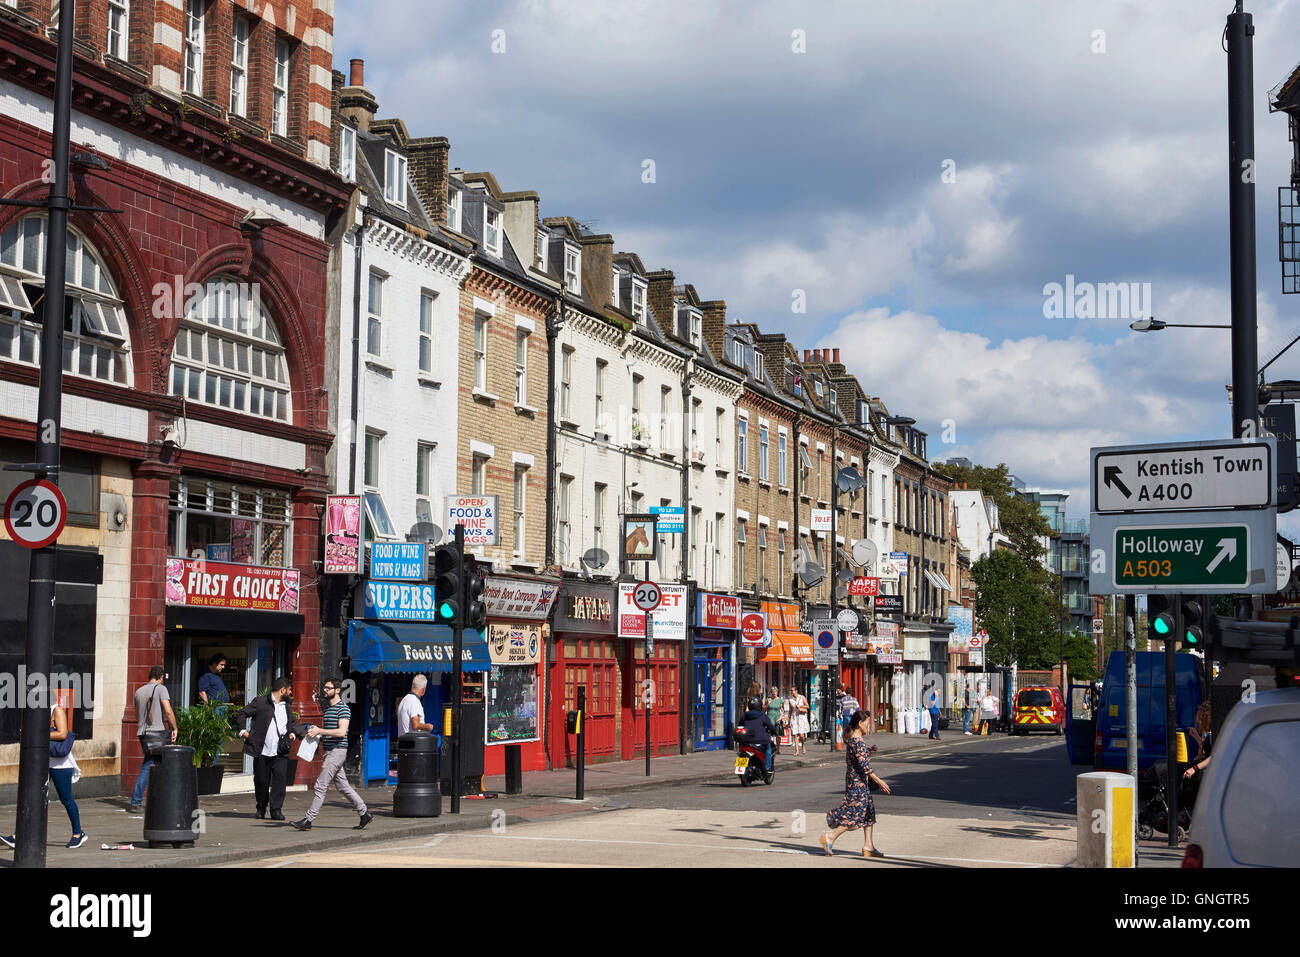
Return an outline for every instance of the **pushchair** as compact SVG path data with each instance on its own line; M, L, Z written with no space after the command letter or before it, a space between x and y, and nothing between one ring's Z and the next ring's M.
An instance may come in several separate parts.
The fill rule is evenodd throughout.
M1157 761L1139 775L1138 795L1139 799L1138 824L1137 833L1140 840L1150 840L1156 832L1169 834L1168 776L1167 761ZM1191 821L1190 807L1195 795L1195 789L1184 785L1180 772L1179 783L1178 839L1180 843L1186 841Z

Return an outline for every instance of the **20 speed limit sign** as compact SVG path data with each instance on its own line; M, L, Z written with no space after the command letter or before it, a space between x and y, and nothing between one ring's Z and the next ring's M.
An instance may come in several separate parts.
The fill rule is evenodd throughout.
M636 585L633 594L633 601L637 608L644 612L649 612L658 608L662 600L662 594L658 585L650 581L642 581Z
M5 504L4 521L7 532L15 542L30 549L39 549L53 542L65 527L68 512L66 500L57 486L47 480L31 479L18 485L9 496Z

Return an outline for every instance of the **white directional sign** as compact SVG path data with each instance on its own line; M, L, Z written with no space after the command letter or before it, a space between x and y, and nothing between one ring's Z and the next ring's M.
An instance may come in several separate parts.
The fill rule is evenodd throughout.
M1266 508L1274 504L1274 439L1248 441L1220 440L1204 442L1092 449L1093 513L1154 512L1219 509Z

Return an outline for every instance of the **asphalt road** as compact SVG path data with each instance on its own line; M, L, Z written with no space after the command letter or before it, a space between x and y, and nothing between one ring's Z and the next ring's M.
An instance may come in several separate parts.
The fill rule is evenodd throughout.
M239 865L284 868L345 867L495 867L499 866L662 867L1058 867L1071 863L1075 857L1074 777L1059 738L1012 739L996 737L878 760L873 769L896 791L892 796L877 795L876 844L889 855L885 860L863 860L861 832L845 834L828 860L816 842L825 829L824 814L842 798L842 764L780 771L773 786L742 787L736 782L678 785L605 796L574 808L575 814L524 823L499 822L479 830L268 858Z

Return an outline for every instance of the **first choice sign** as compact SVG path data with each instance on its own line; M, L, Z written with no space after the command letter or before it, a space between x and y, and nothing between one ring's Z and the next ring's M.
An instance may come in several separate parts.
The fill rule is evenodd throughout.
M1250 441L1219 441L1134 447L1093 448L1092 479L1094 513L1175 511L1205 509L1266 508L1274 504L1275 474L1275 439L1268 438Z

